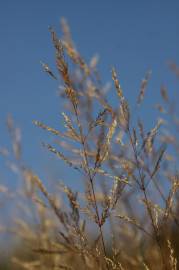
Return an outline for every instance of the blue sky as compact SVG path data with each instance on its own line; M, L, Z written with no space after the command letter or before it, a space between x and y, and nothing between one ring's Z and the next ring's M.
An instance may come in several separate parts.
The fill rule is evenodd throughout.
M176 89L177 85L175 76L168 70L167 62L173 60L179 63L178 51L179 45L179 1L154 0L148 1L142 0L134 1L110 0L71 1L57 0L50 1L42 0L21 0L13 1L1 1L0 12L0 37L1 41L0 62L0 146L9 146L9 141L5 125L6 117L8 113L12 114L17 124L22 129L23 143L23 157L26 163L40 174L45 166L53 166L50 161L57 163L49 158L50 153L41 149L40 141L48 141L48 135L32 125L32 120L37 119L57 128L60 128L60 115L61 109L60 102L57 96L58 84L43 73L40 64L40 59L54 67L54 51L52 46L48 29L50 25L60 32L59 23L61 17L65 17L68 21L77 47L87 61L97 52L100 57L100 69L103 81L108 82L111 78L111 67L115 66L120 76L120 80L126 96L133 105L139 90L141 80L144 76L147 70L152 70L152 75L147 92L143 110L144 120L152 123L152 117L155 116L152 105L159 100L159 92L161 83L167 85L172 94ZM4 165L0 156L0 181L5 177ZM63 178L65 172L62 164L60 170Z

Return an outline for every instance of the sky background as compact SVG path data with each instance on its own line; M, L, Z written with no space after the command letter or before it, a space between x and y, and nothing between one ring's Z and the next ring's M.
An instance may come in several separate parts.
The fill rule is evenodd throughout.
M7 114L11 113L16 123L22 131L23 158L25 163L43 177L48 167L54 168L54 174L59 172L62 179L66 172L63 165L59 168L55 159L51 158L51 154L41 148L41 141L48 141L49 134L33 126L32 120L36 119L60 129L60 118L61 106L57 93L59 85L48 77L41 69L40 60L48 63L54 70L54 52L49 33L48 27L53 26L60 35L60 18L65 17L69 23L76 46L87 61L97 52L100 57L100 70L104 83L111 81L111 67L115 66L120 77L120 81L125 94L130 103L133 104L139 91L141 81L147 70L152 70L152 75L146 95L146 100L143 106L143 120L152 125L155 116L153 104L159 101L160 85L164 84L168 87L171 94L177 90L177 82L175 77L169 69L167 63L172 60L179 64L178 50L179 46L179 1L153 0L149 1L141 0L136 1L106 0L75 1L53 0L49 1L43 0L25 0L7 1L2 0L0 4L0 129L0 147L9 146L10 141L5 125ZM8 178L2 157L0 157L0 181L13 181L12 177Z

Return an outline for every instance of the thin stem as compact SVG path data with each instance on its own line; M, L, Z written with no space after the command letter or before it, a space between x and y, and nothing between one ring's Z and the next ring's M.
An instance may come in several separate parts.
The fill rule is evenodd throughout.
M105 246L104 238L102 228L99 212L99 211L96 198L94 186L94 182L93 182L95 175L95 171L92 177L91 172L92 171L90 171L88 159L86 151L85 142L85 138L83 134L83 130L79 120L78 112L76 107L74 105L74 110L80 134L82 147L83 147L83 151L86 165L87 165L87 172L89 179L92 191L93 198L96 215L97 219L97 223L99 228L102 244L103 250L105 257L106 258L107 258L107 254ZM109 270L109 268L107 263L106 261L106 266L108 270Z
M165 259L163 254L162 249L160 242L158 231L155 225L154 219L152 213L149 203L148 199L145 185L144 180L144 178L142 176L141 169L138 158L137 152L133 142L129 126L127 130L129 136L130 142L132 146L134 154L135 159L136 161L137 169L139 174L140 182L140 187L143 192L145 199L146 204L148 213L151 220L151 222L155 236L155 239L157 244L160 251L161 259L162 259L163 269L167 269L165 262Z

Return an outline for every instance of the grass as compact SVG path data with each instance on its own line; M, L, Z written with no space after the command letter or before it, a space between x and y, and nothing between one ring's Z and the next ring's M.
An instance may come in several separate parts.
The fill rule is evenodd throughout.
M109 104L97 67L98 59L94 56L88 64L77 50L71 37L70 29L63 18L62 23L63 36L60 40L55 31L50 27L52 42L54 46L57 72L53 72L48 65L42 62L42 66L45 72L58 83L60 76L61 81L60 96L63 100L64 108L62 112L64 126L60 131L37 120L32 121L36 126L54 135L53 143L43 143L44 147L53 155L62 160L70 170L74 170L74 179L70 182L81 180L83 184L80 190L73 190L64 183L50 183L53 189L47 188L44 182L34 172L24 165L21 156L20 131L15 127L11 116L7 120L8 129L12 139L12 147L15 162L11 164L10 168L16 171L22 182L19 190L11 193L6 186L0 186L0 193L8 200L13 197L18 210L12 225L8 227L2 226L0 231L14 235L17 241L13 250L9 255L9 269L97 269L157 269L167 269L176 270L179 253L179 241L178 234L179 224L178 211L179 207L178 198L179 179L178 168L178 160L179 142L177 138L179 123L176 112L173 108L173 103L165 87L161 87L161 104L155 104L160 116L153 128L147 131L139 117L136 121L120 84L116 69L112 68L113 91L116 91L117 104ZM139 107L143 101L151 73L148 72L142 82L135 106ZM0 153L5 156L9 152L3 148ZM177 67L172 63L172 70L176 73ZM5 265L0 267L5 270Z

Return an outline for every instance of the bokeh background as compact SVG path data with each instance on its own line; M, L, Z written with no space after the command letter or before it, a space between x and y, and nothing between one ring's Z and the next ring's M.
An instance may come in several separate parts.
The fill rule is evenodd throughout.
M39 120L57 129L63 126L61 114L64 101L59 98L60 82L53 80L42 71L40 61L47 62L55 74L55 57L48 27L52 25L60 37L60 20L63 16L68 21L76 47L88 63L95 54L99 55L99 70L104 84L111 82L111 70L114 65L118 73L123 91L131 106L135 107L136 99L138 95L141 82L147 71L152 71L144 103L140 109L145 125L149 128L153 127L156 120L157 113L153 105L160 101L160 85L165 85L168 89L171 96L175 97L176 103L179 98L177 79L169 67L172 62L179 63L178 49L179 45L179 1L157 0L139 0L135 1L125 0L102 0L96 1L70 0L33 0L29 1L25 0L0 0L0 7L0 140L0 149L10 145L10 138L7 131L6 120L8 114L12 115L17 126L21 129L22 137L22 157L24 164L31 168L44 180L50 178L66 180L70 182L72 178L66 176L71 173L66 170L66 165L58 160L41 146L41 142L49 140L49 134L39 129L33 125L32 120ZM7 165L0 154L0 184L7 185L10 189L17 188L17 180L12 172L8 170ZM8 211L1 209L1 217L7 221L13 210ZM78 190L81 184L76 182L69 183ZM3 243L7 242L7 235L3 239ZM115 101L111 94L111 103Z
M104 83L111 81L111 67L116 66L124 92L130 103L133 104L139 91L141 81L147 70L152 70L152 75L146 95L146 101L144 105L144 116L151 125L155 111L152 104L159 99L159 92L161 84L168 86L171 93L176 92L176 78L170 71L168 65L170 61L178 62L179 32L179 4L178 0L146 1L122 1L118 0L84 1L80 0L74 1L62 0L44 1L25 1L21 0L15 1L1 1L0 8L0 37L1 43L0 58L1 62L0 69L0 146L7 146L9 142L5 123L8 112L12 114L15 121L22 131L23 159L38 172L42 172L49 163L49 155L44 155L40 142L49 135L33 126L32 120L37 119L57 128L61 126L60 119L61 104L58 96L59 84L51 79L43 72L40 64L41 60L48 63L55 72L54 52L49 33L48 27L53 26L60 35L60 18L65 16L70 26L76 46L87 61L95 54L99 54L100 60L99 69ZM5 175L4 167L0 159L0 180Z

